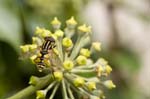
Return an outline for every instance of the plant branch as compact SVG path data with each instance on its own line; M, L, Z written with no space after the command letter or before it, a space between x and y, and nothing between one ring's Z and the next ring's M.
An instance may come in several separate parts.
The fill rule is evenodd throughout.
M44 77L40 78L36 85L35 86L31 85L20 91L12 96L6 99L21 99L26 97L32 94L38 90L46 86L53 81L53 77L51 75L47 75Z

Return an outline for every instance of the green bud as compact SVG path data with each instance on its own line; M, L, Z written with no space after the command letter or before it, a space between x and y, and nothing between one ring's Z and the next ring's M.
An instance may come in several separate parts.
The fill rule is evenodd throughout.
M69 38L65 37L65 39L64 37L62 42L63 46L69 48L67 47L72 47L73 45L72 40Z
M63 66L66 70L71 70L74 66L73 62L68 60L66 61L64 61Z
M57 18L56 16L51 23L54 29L56 29L56 30L60 28L61 24L61 23Z
M37 45L35 44L31 44L30 46L29 44L29 50L31 51L35 51L33 50L37 49Z
M29 45L22 45L24 46L20 46L20 50L21 49L23 53L29 52Z
M84 48L83 47L80 51L80 54L86 57L90 57L90 53L91 54L89 50Z
M58 37L63 37L64 36L64 32L61 30L56 30L54 34L55 35Z
M31 76L29 82L29 84L34 86L38 83L39 79L39 78L35 76Z
M34 55L30 57L31 62L34 64L35 64L35 60L37 57L37 55Z
M35 34L37 35L41 35L42 31L43 33L43 28L37 27L36 26Z
M78 29L80 33L89 33L89 28L85 25L87 24L84 24L80 26L79 25Z
M108 64L108 62L103 58L99 58L97 62L98 64L103 65L103 66Z
M41 35L43 38L49 36L53 35L52 34L49 30L43 29L43 33L42 31Z
M73 16L68 20L66 21L67 27L71 29L76 28L74 27L78 24L77 23Z
M99 42L93 42L92 44L92 48L97 51L101 51L101 43Z
M79 55L76 60L79 65L85 65L87 62L87 58L84 56L83 55Z
M46 95L46 91L42 90L38 90L36 93L36 99L45 99Z
M106 68L106 73L109 74L111 73L112 69L109 65L106 65L105 70Z
M102 65L97 65L96 68L96 72L98 77L100 77L104 71L104 67L103 69Z
M104 85L105 86L109 89L116 88L116 85L111 81L113 80L108 80L103 83Z
M35 44L40 45L42 42L40 38L38 37L32 37L32 43Z
M78 77L74 79L74 85L77 87L82 87L85 83L84 79L80 77Z
M95 90L96 88L96 83L94 82L88 82L87 84L87 88L91 91Z
M57 81L61 81L63 78L63 73L60 71L55 71L54 74L54 76Z

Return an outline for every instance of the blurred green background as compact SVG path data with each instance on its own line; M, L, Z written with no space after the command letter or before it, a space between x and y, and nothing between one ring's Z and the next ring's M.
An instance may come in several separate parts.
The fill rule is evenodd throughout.
M36 67L28 60L19 60L20 51L19 46L23 44L30 43L34 30L36 26L44 26L50 29L50 19L51 21L55 15L65 24L65 20L73 16L82 24L82 22L86 22L93 27L93 41L101 41L103 50L97 57L102 57L106 58L109 62L113 69L112 77L117 87L116 89L110 90L106 92L106 99L150 99L150 86L149 88L150 80L150 63L149 61L150 57L150 21L150 13L148 13L150 10L150 1L148 0L90 0L0 0L0 99L3 99L28 86L28 80L31 75L35 75L40 76L41 74L37 72ZM29 98L33 99L34 95Z

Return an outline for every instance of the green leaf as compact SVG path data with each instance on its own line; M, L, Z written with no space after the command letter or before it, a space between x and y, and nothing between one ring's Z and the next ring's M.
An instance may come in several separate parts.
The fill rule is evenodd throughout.
M18 51L18 48L20 47L18 47L21 43L22 42L21 31L21 22L20 24L19 16L16 14L18 13L8 8L4 5L1 4L0 7L0 40L6 42L12 46L12 47Z

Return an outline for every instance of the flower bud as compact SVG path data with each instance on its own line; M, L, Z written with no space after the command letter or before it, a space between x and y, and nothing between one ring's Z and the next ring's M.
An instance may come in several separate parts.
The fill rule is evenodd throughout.
M106 73L109 74L111 73L112 69L109 65L106 65Z
M40 45L42 42L40 38L38 37L32 37L32 43L35 44Z
M63 37L64 36L64 32L61 30L56 30L54 34L55 35L58 37Z
M100 90L93 90L93 94L94 94L100 98L98 99L105 99L104 92L103 91L99 89ZM93 99L93 98L92 97L92 99Z
M98 64L99 64L104 66L108 64L108 62L103 58L99 58L98 60Z
M74 66L73 62L69 60L65 61L64 60L63 67L67 70L71 70Z
M39 57L37 57L34 59L35 56L33 56L33 59L30 59L34 61L34 63L39 63L41 61ZM32 56L31 55L31 57L32 57Z
M35 63L35 59L37 58L37 55L34 55L30 57L31 62L34 63Z
M76 60L79 65L85 65L87 62L87 58L84 56L83 55L79 55Z
M87 88L91 91L95 90L96 88L96 83L94 82L88 82L87 84Z
M60 28L61 24L61 23L57 18L56 16L51 23L54 29L56 29L56 30Z
M109 89L115 88L117 86L110 80L108 80L103 83L104 85L105 86Z
M38 90L36 93L36 99L45 99L46 95L46 91L42 90Z
M103 67L100 65L96 66L97 77L98 76L99 78L104 71Z
M69 48L67 47L72 47L73 45L72 40L69 38L65 37L65 39L64 37L62 42L63 46Z
M31 44L30 46L29 44L29 50L31 51L35 51L33 50L37 49L37 45L35 44Z
M55 71L54 74L54 76L57 81L61 81L63 78L63 73L60 71Z
M77 25L77 23L73 16L71 18L66 21L67 27L72 29L73 28Z
M30 85L34 85L34 86L38 83L39 79L38 77L32 76L31 75L29 82Z
M41 35L43 38L46 37L53 35L52 34L49 30L43 29L43 33L42 31Z
M84 48L83 47L80 51L80 54L86 57L90 57L90 53L91 54L89 50Z
M51 38L52 37L56 40L57 40L57 36L53 34L51 34Z
M92 65L93 64L93 60L91 59L87 59L87 64L85 65Z
M29 50L29 45L22 45L24 46L20 46L21 51L24 53L28 52Z
M87 32L90 33L92 33L91 28L93 27L89 26L87 28Z
M99 42L93 42L92 44L92 48L97 51L101 51L101 43Z
M78 29L80 33L88 33L89 32L89 28L84 24L80 26L79 25Z
M84 79L80 77L77 77L76 79L75 77L74 84L76 87L82 87L85 83Z
M43 28L37 27L36 26L35 34L37 35L41 35L42 32L43 34Z

